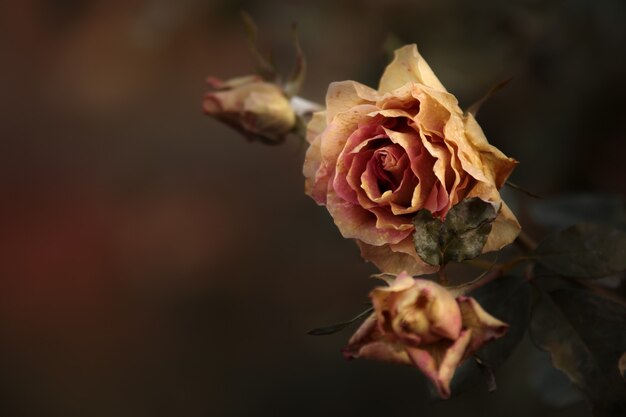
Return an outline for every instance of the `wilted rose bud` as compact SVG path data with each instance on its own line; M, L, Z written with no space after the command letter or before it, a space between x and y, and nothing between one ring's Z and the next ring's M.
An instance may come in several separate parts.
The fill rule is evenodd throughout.
M346 358L362 358L393 362L417 367L431 380L442 398L448 398L450 394L450 382L456 369L464 359L469 357L489 341L503 336L508 329L508 325L486 313L473 298L464 296L454 297L448 290L432 281L413 278L404 272L399 275L389 287L380 287L373 290L370 295L375 312L365 321L352 337L344 351Z
M296 124L296 116L288 99L278 85L264 81L260 76L247 76L224 81L209 76L207 83L216 90L207 93L204 98L203 107L205 112L239 131L252 140L260 140L267 143L280 143Z

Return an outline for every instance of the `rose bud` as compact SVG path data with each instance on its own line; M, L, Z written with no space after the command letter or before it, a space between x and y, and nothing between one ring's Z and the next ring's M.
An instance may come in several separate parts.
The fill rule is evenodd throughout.
M489 341L504 336L509 326L493 317L483 310L474 298L464 296L454 297L447 289L432 281L414 278L403 272L387 287L376 287L370 294L375 313L368 317L352 337L343 352L346 358L363 358L398 363L413 366L421 370L433 384L442 398L450 398L450 382L458 366Z
M252 140L260 140L266 143L274 144L282 142L288 133L296 126L296 116L288 99L278 85L264 81L260 76L249 76L223 81L209 76L206 82L216 90L206 93L203 104L203 109L205 113L214 117L237 130Z
M473 115L462 111L455 97L445 89L413 44L395 51L395 58L385 71L376 90L354 81L332 82L326 94L326 111L316 113L308 125L307 140L310 144L304 163L305 192L321 205L325 205L343 236L355 239L364 258L372 262L382 271L396 274L405 270L414 276L435 272L437 268L426 264L417 254L412 242L414 230L412 219L419 210L426 209L443 219L450 208L465 198L477 197L494 205L499 212L482 251L487 252L499 249L513 241L521 229L514 215L502 201L498 191L518 163L490 145Z

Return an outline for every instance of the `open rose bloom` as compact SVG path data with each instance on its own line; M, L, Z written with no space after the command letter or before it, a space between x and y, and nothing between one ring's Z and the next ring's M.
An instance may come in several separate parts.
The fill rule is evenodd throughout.
M445 288L431 281L418 279L414 279L406 273L401 273L389 287L380 287L373 290L370 295L375 311L361 326L353 336L344 350L344 355L349 358L362 358L399 363L414 366L421 370L432 382L442 398L448 398L450 394L450 382L456 369L463 360L469 357L489 341L504 335L508 329L508 325L486 313L473 298L464 296L455 297Z
M453 95L449 94L420 55L413 44L397 50L394 61L386 68L377 91L354 81L335 82L330 85L326 97L326 110L315 114L308 127L307 139L310 143L303 169L306 180L305 190L319 205L326 205L343 237L356 239L364 258L372 262L383 272L398 273L405 270L414 275L434 272L437 268L426 264L417 256L412 241L412 219L418 210L425 208L443 218L450 208L465 198L476 197L492 203L500 211L484 248L485 252L497 250L513 241L519 232L520 226L508 207L502 201L498 192L517 163L489 144L472 114L464 114Z

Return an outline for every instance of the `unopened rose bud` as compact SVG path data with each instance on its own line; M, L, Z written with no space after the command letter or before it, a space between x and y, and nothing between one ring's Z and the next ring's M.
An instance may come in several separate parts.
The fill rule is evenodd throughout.
M288 133L296 126L296 116L288 99L278 85L264 81L260 76L249 76L223 81L211 77L206 82L216 90L207 93L204 98L203 108L206 114L210 115L239 131L251 139L260 140L266 143L275 143L282 142Z
M469 357L489 341L503 336L508 329L508 325L486 313L474 298L463 296L455 297L446 289L433 281L416 279L402 272L389 287L380 287L373 290L370 295L375 312L366 320L352 337L344 351L344 355L349 358L362 358L399 363L417 367L431 380L442 398L448 398L450 394L450 382L456 369L462 361Z

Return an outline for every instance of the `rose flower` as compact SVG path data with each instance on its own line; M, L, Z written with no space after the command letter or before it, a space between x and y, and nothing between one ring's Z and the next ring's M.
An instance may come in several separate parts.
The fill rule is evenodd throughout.
M370 294L375 312L365 321L352 337L343 352L346 358L362 358L399 363L414 366L421 370L432 382L442 398L448 398L450 394L450 382L458 365L474 353L490 340L503 336L508 329L508 325L486 313L473 298L464 296L454 297L448 290L432 281L419 279L415 279L403 272L387 287L376 287Z
M278 85L264 81L260 76L248 76L224 81L211 77L207 78L207 83L216 90L206 93L203 103L203 109L205 113L214 117L237 130L252 140L260 140L266 143L279 143L285 138L286 134L294 128L296 123L296 116L288 99Z
M315 114L308 127L307 138L310 144L304 163L305 190L318 204L326 206L343 236L355 239L364 258L372 262L383 272L398 273L404 270L414 275L434 272L438 268L428 265L419 258L412 244L413 225L412 220L417 211L424 208L443 218L450 208L465 198L478 197L495 205L499 212L483 251L497 250L513 241L519 232L520 226L508 207L502 201L498 192L517 163L489 144L473 115L463 113L455 97L448 93L412 44L396 51L395 58L385 71L377 91L354 81L335 82L330 84L326 97L326 110Z

